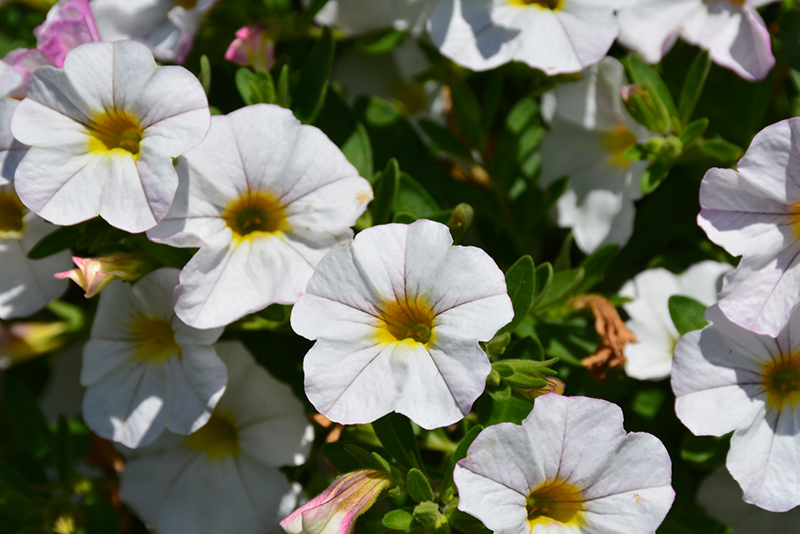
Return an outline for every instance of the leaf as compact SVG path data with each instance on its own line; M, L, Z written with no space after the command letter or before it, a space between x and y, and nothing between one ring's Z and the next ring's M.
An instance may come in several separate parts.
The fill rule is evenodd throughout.
M566 297L582 280L584 276L584 269L581 267L555 273L549 290L536 307L536 309L542 309L547 307Z
M82 234L81 226L79 225L61 227L41 238L28 253L28 258L34 260L45 258L74 246L77 244Z
M701 464L709 466L722 464L729 448L730 441L727 436L718 437L714 436L695 436L687 433L684 438L681 447L680 455L682 459L695 464Z
M741 158L744 152L740 147L724 140L718 139L707 139L699 144L700 149L706 154L722 162L732 164Z
M415 468L409 470L407 477L407 487L410 495L413 500L419 503L427 501L433 501L435 497L429 482L423 473Z
M512 301L514 312L514 317L510 323L500 329L499 333L513 332L519 325L528 313L534 300L535 288L535 281L534 276L535 268L533 259L528 255L522 257L510 267L505 277L508 293Z
M343 473L357 470L363 468L363 464L356 459L345 448L352 443L342 442L323 443L322 452L325 458L338 472Z
M291 102L291 98L289 90L289 81L290 73L288 64L284 64L279 75L276 92L276 104L286 109L290 109Z
M553 278L553 269L551 264L547 262L536 268L534 286L534 300L531 309L536 309L541 300L549 290L551 286Z
M361 176L371 181L373 177L373 157L371 143L366 129L346 102L334 91L328 91L324 105L314 124L323 131L342 151L350 163L354 165Z
M688 124L694 111L705 84L706 79L711 66L711 60L708 50L702 50L690 67L683 85L679 101L679 105L681 124Z
M679 295L672 295L668 301L669 313L676 328L680 334L682 336L691 331L698 330L706 326L708 323L705 319L705 314L706 306L699 302L691 298Z
M270 74L266 70L261 70L254 72L247 68L242 67L237 70L235 76L235 82L238 90L245 104L252 105L262 103L273 103L276 99L274 83Z
M444 478L443 491L454 485L453 480L453 473L456 463L465 457L470 446L484 428L482 425L476 425L469 430L462 439L457 447L450 460L448 468Z
M317 116L325 99L329 84L333 61L335 45L330 28L324 26L322 35L320 39L311 50L300 72L295 92L293 109L296 117L305 124L313 123Z
M200 59L200 66L201 70L199 78L202 86L206 95L208 95L210 91L211 83L211 70L209 61L207 56L203 54Z
M589 256L582 261L581 266L584 270L584 279L575 289L575 294L584 294L591 290L596 284L602 281L609 266L618 253L620 248L618 244L610 243L599 248Z
M639 55L632 53L625 57L622 61L632 81L645 87L651 95L654 100L656 100L665 107L670 117L678 121L680 116L678 112L673 99L665 83L654 67L645 62Z
M132 243L146 253L166 266L181 269L185 266L194 254L195 249L183 248L178 248L150 241L144 234L133 234L130 237Z
M781 41L783 45L787 62L790 68L794 70L800 70L800 11L796 9L789 9L784 12L779 21Z
M704 134L708 127L710 121L706 118L701 118L686 125L679 138L684 147L687 147L693 143Z
M452 105L454 114L462 134L474 148L482 152L485 142L485 135L481 126L481 106L479 101L470 87L464 80L458 80L450 84Z
M414 433L409 418L396 413L390 413L372 423L373 429L377 437L388 453L397 460L399 464L407 468L423 469L423 465Z
M394 206L394 213L407 213L414 216L417 219L424 218L440 211L441 209L431 195L413 178L405 172L401 172L399 188L395 197Z
M372 207L374 224L378 225L390 222L394 203L399 191L400 183L400 172L397 160L393 158L388 163L376 185L375 192L375 196Z
M355 48L361 52L367 54L376 55L387 54L399 46L408 36L408 32L391 28L370 33L357 39L355 43Z
M417 122L423 131L438 147L441 150L466 161L473 161L472 155L467 147L449 130L438 123L426 118L422 118Z
M394 530L409 530L418 526L419 524L414 517L412 512L413 508L405 508L391 511L383 517L382 524L387 528Z
M352 443L344 444L344 450L358 461L361 467L385 472L386 473L391 473L391 465L379 454L375 452L370 453L361 447Z
M86 503L86 511L85 530L86 534L119 534L120 530L118 517L116 511L109 501L96 493L92 493Z

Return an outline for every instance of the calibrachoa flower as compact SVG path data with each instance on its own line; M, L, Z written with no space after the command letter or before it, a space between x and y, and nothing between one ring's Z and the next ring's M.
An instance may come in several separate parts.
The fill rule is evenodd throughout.
M18 105L11 122L12 133L21 142L31 146L15 172L16 189L23 203L45 219L60 225L71 225L99 215L114 226L133 233L151 228L167 214L179 182L171 160L198 144L204 137L210 121L210 113L202 86L190 72L180 67L157 67L150 50L140 43L128 41L116 43L90 43L82 45L68 54L63 70L45 66L36 70L30 79L27 97Z
M188 437L165 434L149 447L126 452L127 462L120 481L120 497L147 523L162 533L200 534L213 533L260 534L279 531L278 522L295 507L296 496L286 478L276 467L283 465L298 465L304 462L313 439L313 430L305 417L303 406L292 394L290 388L269 376L237 341L217 344L218 352L228 369L229 386L208 423Z
M49 10L45 22L33 30L37 40L37 48L32 50L22 49L13 50L3 58L0 70L0 94L22 99L26 96L29 77L37 67L44 65L63 67L65 58L68 52L81 44L100 40L89 6L88 0L60 0Z
M237 110L226 116L214 116L210 132L204 142L179 160L178 171L184 176L171 211L160 225L147 234L151 239L177 246L201 247L199 251L184 268L175 295L175 311L186 323L199 328L222 326L273 303L292 304L301 296L316 265L331 247L351 239L351 228L373 197L370 185L346 159L340 150L318 128L302 125L288 110L272 105L256 105Z
M770 35L763 20L755 9L778 0L642 0L618 11L620 29L619 40L623 45L639 53L650 63L658 63L674 44L678 36L693 44L708 50L714 62L733 71L745 79L751 81L764 79L775 63L771 50Z
M550 394L536 399L533 411L521 424L503 423L487 428L472 443L465 458L457 463L453 476L459 493L459 509L478 518L494 533L516 534L571 533L616 534L627 532L641 534L654 533L666 515L674 499L674 492L671 486L671 461L662 443L649 433L625 433L622 412L616 405L603 400Z
M775 513L766 511L742 501L742 493L740 488L725 469L721 467L713 472L701 483L697 493L697 502L707 511L710 516L727 525L737 534L795 534L800 531L800 507L785 513Z
M316 409L331 420L344 424L369 423L392 411L400 412L427 429L449 425L464 417L483 390L492 365L477 342L490 340L497 330L512 319L513 312L502 272L485 252L475 247L453 246L448 228L439 223L420 219L411 225L389 224L361 231L350 246L335 248L321 261L304 294L292 311L291 324L297 334L317 341L304 359L305 392Z
M118 253L94 258L71 257L77 267L72 270L54 274L56 278L70 278L85 291L85 297L90 298L98 293L112 281L118 279L128 281L133 281L138 279L149 271L150 263L146 255L138 253Z
M676 412L681 421L696 435L721 436L733 431L726 466L743 490L745 501L770 511L779 512L786 511L800 504L800 450L796 423L800 399L800 313L794 313L789 323L775 338L754 333L731 323L716 306L707 309L706 317L712 324L699 331L688 332L675 347L671 385L676 395Z
M178 282L178 271L174 269L160 269L145 276L134 285L116 281L109 285L101 296L89 340L84 348L81 384L88 387L83 403L83 416L88 426L98 435L133 448L146 445L156 439L165 427L172 432L185 435L195 431L206 423L225 389L227 381L225 366L212 346L222 333L222 329L198 330L184 325L172 310L172 291Z
M541 147L542 161L541 185L545 186L566 175L570 180L570 188L558 199L558 226L572 228L576 243L581 250L588 253L607 243L626 244L632 233L635 213L634 201L642 196L639 181L649 162L632 162L622 156L627 148L646 139L649 132L632 118L625 108L620 97L620 89L627 82L623 67L618 60L608 57L599 64L584 71L582 79L578 82L563 84L543 96L542 112L551 129Z
M510 61L521 61L550 75L580 71L598 62L605 56L618 34L617 21L614 12L617 2L613 0L440 0L431 14L428 28L432 40L443 54L459 64L476 71L492 69Z
M315 22L320 25L337 26L352 34L361 34L392 27L397 30L408 31L413 35L419 35L423 30L435 0L387 0L379 2L372 0L329 0L315 17ZM310 0L304 2L310 4Z
M100 36L105 41L115 41L132 39L146 43L158 59L183 63L190 52L204 15L214 6L218 0L142 0L133 2L129 0L92 0L91 5Z
M676 275L665 269L659 268L644 271L628 282L620 289L619 295L633 300L622 305L631 319L625 324L636 336L637 342L628 344L625 349L626 363L625 370L629 376L642 380L657 380L665 378L670 374L673 350L680 337L669 312L668 302L670 297L674 295L688 296L709 307L716 303L722 276L733 268L730 264L707 261L690 266L682 275Z
M719 297L719 307L729 320L748 330L774 337L785 327L791 314L800 300L800 178L800 144L796 141L800 130L800 119L790 119L767 127L756 135L744 157L738 162L737 170L711 168L701 182L699 224L711 240L735 256L743 256L738 267L726 276Z
M368 468L348 473L338 478L328 489L281 521L280 525L288 534L345 534L354 532L356 518L370 508L382 492L393 484L392 478L385 473Z
M26 255L40 239L53 231L54 227L27 210L22 204L14 192L13 183L3 184L0 178L0 264L2 272L0 276L0 320L27 316L43 308L52 300L62 295L67 290L67 282L53 278L53 274L70 266L68 250L38 260L32 260Z
M28 147L17 141L12 135L10 125L13 113L20 101L10 98L0 97L0 186L9 183L14 177L17 166L28 150Z
M225 59L242 66L250 66L256 69L270 69L275 62L275 47L273 31L264 22L256 25L240 28L236 33L236 38L229 46L225 54Z

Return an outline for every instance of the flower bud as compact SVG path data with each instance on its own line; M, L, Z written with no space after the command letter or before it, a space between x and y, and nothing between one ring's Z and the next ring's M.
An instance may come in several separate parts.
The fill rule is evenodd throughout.
M242 66L248 66L257 69L269 70L275 64L274 50L275 46L272 34L266 24L261 23L253 26L240 28L236 33L236 38L229 46L225 54L225 59Z
M147 273L150 261L146 256L136 253L117 253L95 258L85 258L73 257L73 262L78 266L72 270L55 274L55 278L70 278L85 290L85 297L90 298L98 293L113 280L118 279L129 281L136 280Z
M650 131L665 134L670 128L670 119L669 114L665 105L659 98L657 93L648 89L647 87L637 84L627 85L621 88L621 97L627 109L636 121L643 125Z
M0 370L4 370L15 364L56 349L62 346L64 342L62 335L68 330L67 322L18 322L7 324L0 324Z

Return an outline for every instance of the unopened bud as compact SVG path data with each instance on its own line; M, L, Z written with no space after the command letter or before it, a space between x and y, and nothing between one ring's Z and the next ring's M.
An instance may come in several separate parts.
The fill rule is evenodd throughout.
M82 288L84 289L86 298L90 298L98 293L113 280L118 279L129 281L134 281L146 274L149 269L151 262L147 256L136 253L117 253L95 258L86 258L72 257L73 261L77 267L69 271L54 274L55 278L70 278Z

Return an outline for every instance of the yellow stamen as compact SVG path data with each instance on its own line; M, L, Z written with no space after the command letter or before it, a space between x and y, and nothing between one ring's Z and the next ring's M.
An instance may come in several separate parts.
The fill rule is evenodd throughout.
M233 417L227 414L213 413L207 423L197 431L187 437L184 441L184 446L203 452L207 459L214 459L219 460L231 456L237 457L240 452L238 428Z
M271 234L290 231L291 227L287 220L284 208L275 195L267 191L249 191L245 194L229 202L223 214L223 218L228 226L233 232L235 240L241 241Z
M789 355L782 355L762 365L762 384L767 395L767 407L781 409L796 406L800 400L800 352Z
M138 157L140 146L144 133L138 119L126 111L113 109L115 110L105 111L92 117L89 126L90 139L89 144L89 151L96 153L110 152L115 150L122 151L132 154L134 158Z
M624 152L631 146L637 144L637 137L623 125L618 125L615 129L607 133L602 142L604 149L610 153L610 165L621 167L628 167L631 163L628 159L624 157Z
M585 522L585 516L583 506L585 500L581 492L577 487L562 480L557 479L553 481L547 482L532 490L528 497L526 506L528 514L527 520L532 530L536 525L545 525L556 523L568 526L579 527Z
M433 341L434 333L434 314L431 307L424 298L418 297L412 301L404 300L385 302L380 306L380 323L378 335L378 342L385 343L404 342L419 343L426 345Z
M131 332L137 347L134 357L148 361L157 361L166 359L173 355L180 355L182 351L179 345L175 342L173 329L167 320L160 318L141 318L132 325Z
M25 211L24 206L15 194L11 192L4 192L0 191L0 239L7 238L19 238L24 228L23 219Z
M508 0L511 5L528 7L529 6L537 7L541 9L545 9L549 10L556 11L560 10L563 6L563 0Z

